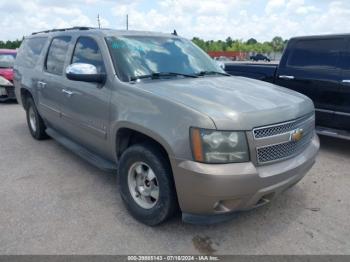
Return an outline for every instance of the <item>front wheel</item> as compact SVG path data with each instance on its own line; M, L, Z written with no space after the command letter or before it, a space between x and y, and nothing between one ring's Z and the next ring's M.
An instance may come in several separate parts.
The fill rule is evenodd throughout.
M178 206L176 194L169 161L159 147L150 143L132 146L123 153L119 163L119 176L121 196L127 208L133 217L146 225L155 226L165 221L174 215Z

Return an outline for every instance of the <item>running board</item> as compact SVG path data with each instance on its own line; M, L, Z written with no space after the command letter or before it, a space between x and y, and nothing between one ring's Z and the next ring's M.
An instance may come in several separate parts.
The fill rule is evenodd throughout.
M342 139L349 140L350 140L350 132L349 132L342 130L334 129L325 127L317 126L316 128L316 132L320 135L328 136Z
M91 164L104 171L108 172L112 172L116 173L117 171L117 165L110 161L104 159L71 140L60 134L51 128L47 128L46 131L47 134L54 139L59 143Z

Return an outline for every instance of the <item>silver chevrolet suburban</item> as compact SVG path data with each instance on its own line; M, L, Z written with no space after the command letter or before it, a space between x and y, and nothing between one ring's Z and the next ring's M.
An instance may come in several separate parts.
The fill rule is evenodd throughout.
M136 219L148 225L157 225L181 210L183 221L197 223L209 223L221 221L231 217L234 212L262 206L303 178L314 163L319 147L319 141L314 129L315 116L313 102L303 95L290 90L260 81L227 75L212 59L190 41L176 35L146 32L109 30L78 27L35 33L25 38L19 50L14 69L14 82L17 99L25 108L30 134L39 140L50 136L91 163L101 168L118 174L121 196L127 208Z

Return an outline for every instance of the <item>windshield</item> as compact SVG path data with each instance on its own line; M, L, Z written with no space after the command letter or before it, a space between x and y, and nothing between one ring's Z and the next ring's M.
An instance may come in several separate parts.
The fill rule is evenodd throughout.
M13 67L15 60L16 56L15 54L11 54L1 53L0 56L0 68L13 68Z
M214 72L225 73L207 54L191 42L191 41L175 37L134 36L125 36L121 37L108 37L106 38L118 75L122 81L129 81L138 77L149 75L156 73L173 73L187 75L195 75L205 71Z

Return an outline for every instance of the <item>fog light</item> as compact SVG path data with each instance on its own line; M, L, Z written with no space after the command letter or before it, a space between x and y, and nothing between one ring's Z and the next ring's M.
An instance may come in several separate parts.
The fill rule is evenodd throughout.
M213 209L214 207L214 211L218 213L222 213L231 212L237 209L241 202L241 199L230 199L226 200L221 200L215 203Z
M5 88L1 87L0 88L0 96L7 96L7 92Z

